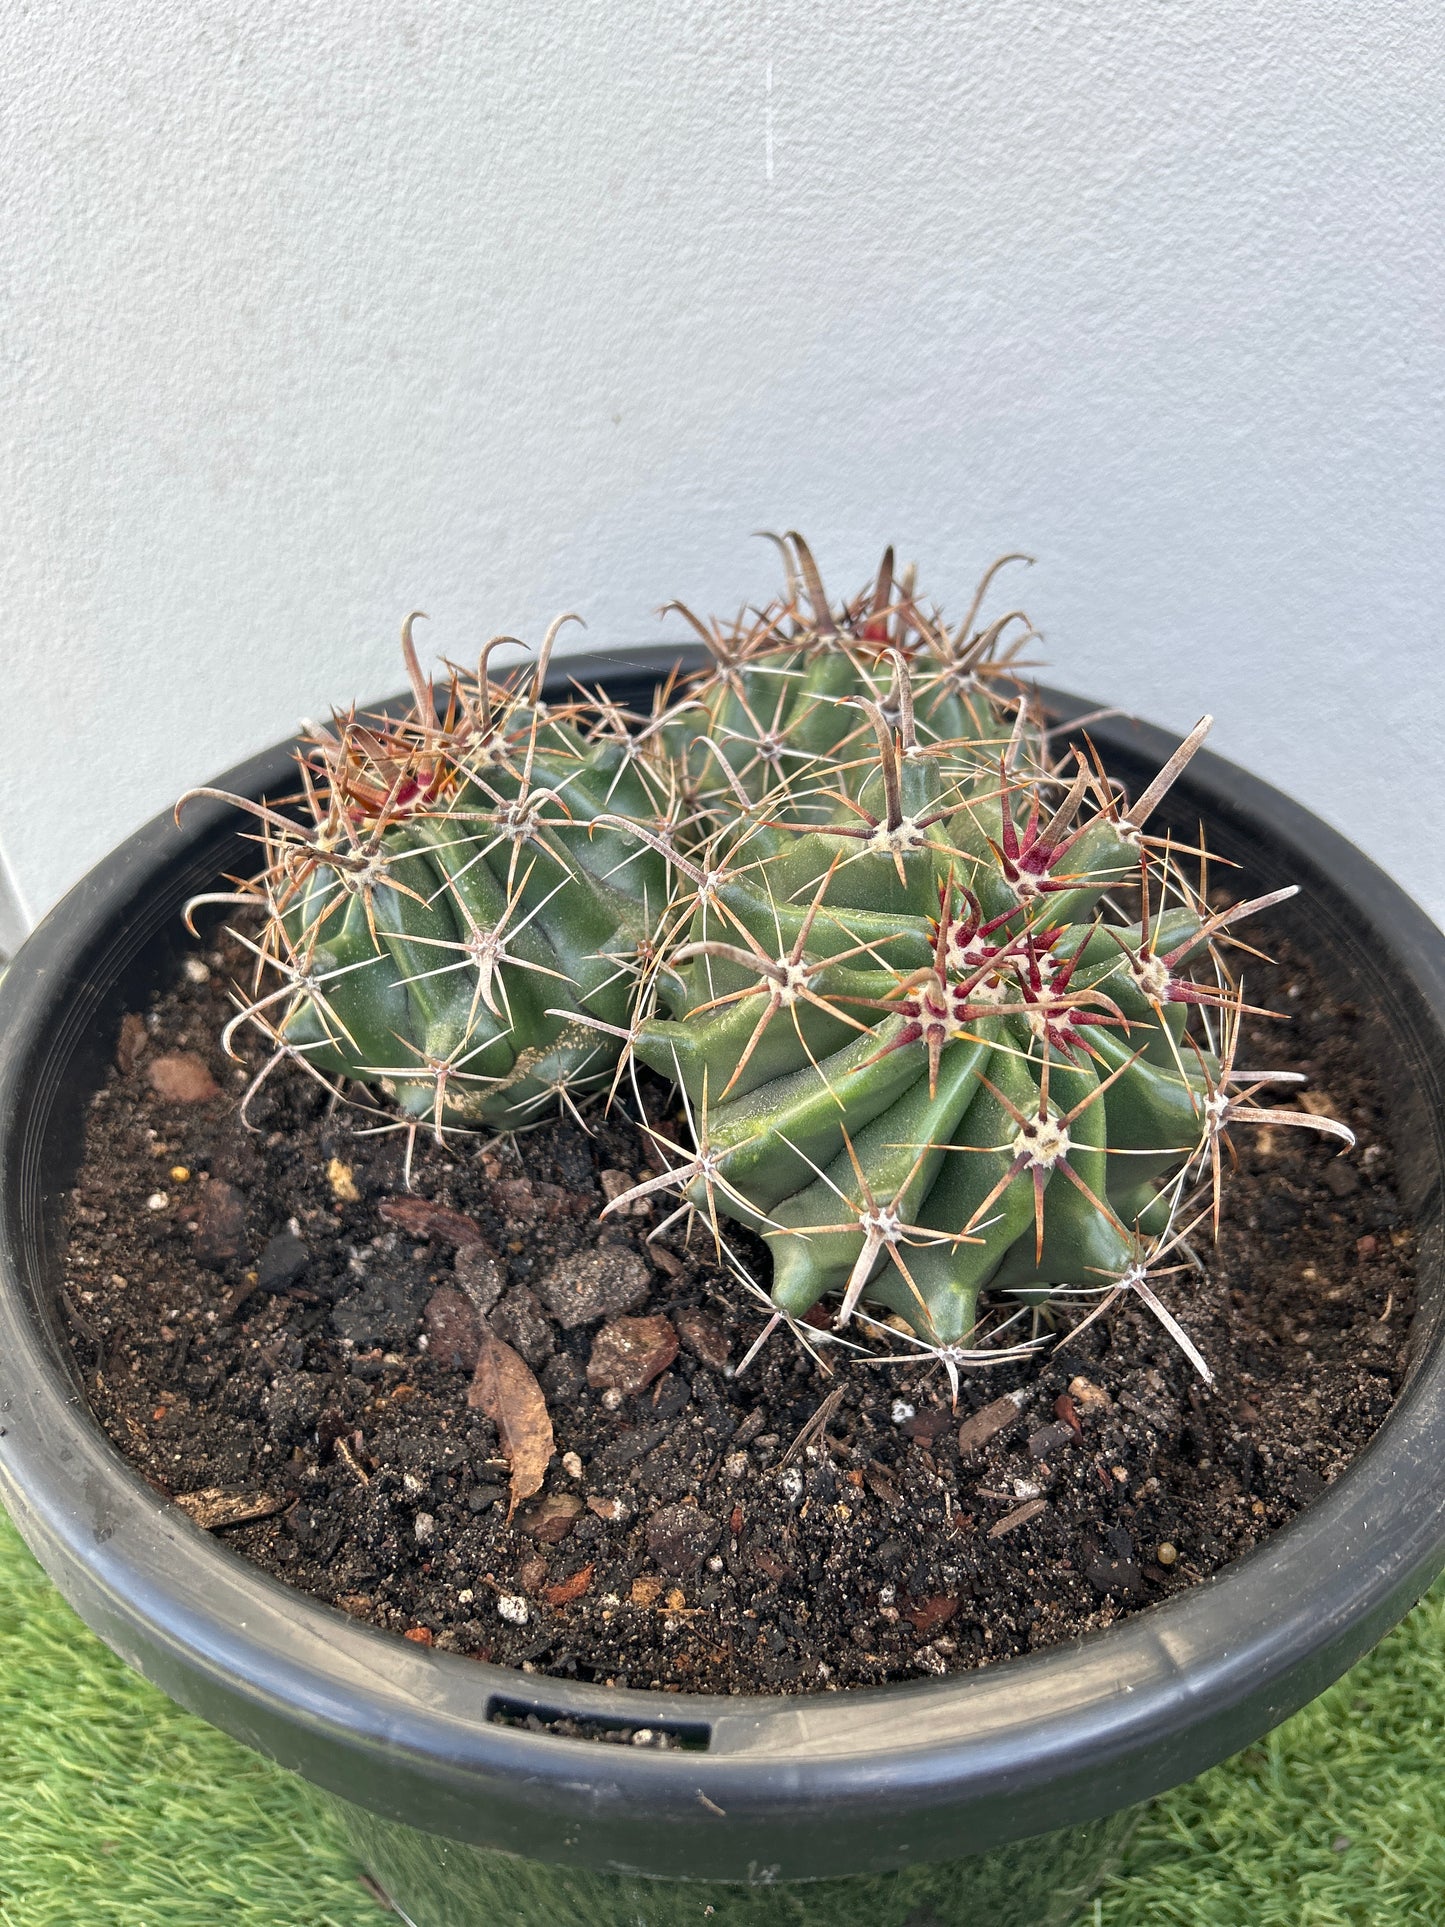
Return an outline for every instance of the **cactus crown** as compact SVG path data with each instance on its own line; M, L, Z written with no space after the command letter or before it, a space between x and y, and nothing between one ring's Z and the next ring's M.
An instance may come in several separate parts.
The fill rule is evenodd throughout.
M452 671L443 714L403 632L415 707L399 721L341 716L304 746L300 819L242 801L259 820L266 867L236 895L265 909L254 983L235 1020L265 1028L279 1060L383 1090L408 1124L520 1126L604 1083L631 1057L680 1086L694 1152L608 1206L671 1188L720 1240L723 1216L759 1233L772 1250L775 1319L889 1320L956 1369L1008 1355L1007 1335L1027 1307L1138 1292L1208 1372L1149 1279L1221 1205L1221 1143L1232 1125L1269 1120L1353 1141L1333 1119L1256 1104L1263 1087L1298 1076L1236 1068L1244 994L1227 963L1236 925L1295 892L1214 905L1201 850L1197 882L1150 818L1207 733L1206 717L1132 804L1110 780L1087 741L1059 761L1017 669L1032 630L1021 610L980 622L995 562L955 631L922 605L889 551L868 591L834 609L801 536L778 537L788 580L781 600L725 629L686 614L714 659L639 722L604 703L542 704L542 677L560 621L548 633L534 681L490 679L490 643L474 676Z
M965 740L977 751L1007 752L1018 702L1017 659L1034 632L1017 608L980 627L976 620L995 574L1024 555L1003 555L985 573L963 622L953 632L916 598L912 569L896 570L891 547L868 589L834 610L810 550L801 535L772 536L784 559L787 589L780 599L728 627L703 622L681 603L671 604L701 637L713 660L673 700L660 726L674 762L688 826L699 838L727 828L773 797L786 797L792 810L822 824L832 817L831 792L839 787L853 795L868 776L878 728L899 729L905 758Z

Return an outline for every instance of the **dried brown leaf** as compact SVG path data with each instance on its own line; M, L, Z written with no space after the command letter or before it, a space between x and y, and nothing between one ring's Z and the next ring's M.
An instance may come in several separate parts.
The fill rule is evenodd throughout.
M511 1470L509 1522L519 1503L539 1492L555 1449L552 1425L538 1381L521 1356L484 1325L474 1376L468 1392L468 1406L480 1409L496 1425L501 1446Z
M958 1438L960 1454L966 1458L978 1451L999 1433L1021 1418L1021 1406L1011 1395L1004 1395L968 1418L960 1426Z

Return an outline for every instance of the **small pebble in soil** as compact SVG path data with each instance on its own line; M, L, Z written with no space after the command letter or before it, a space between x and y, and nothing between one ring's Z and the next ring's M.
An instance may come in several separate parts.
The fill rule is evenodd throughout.
M353 1169L340 1158L333 1156L328 1161L326 1172L327 1179L333 1198L340 1204L356 1204L361 1202L361 1197L356 1185Z
M1112 1401L1108 1393L1084 1375L1078 1375L1069 1380L1068 1393L1078 1414L1082 1417L1103 1415L1111 1409Z
M626 1247L608 1245L590 1252L575 1254L552 1268L541 1280L538 1288L542 1301L564 1332L606 1318L615 1318L644 1304L650 1294L650 1271L642 1257Z
M264 1246L257 1265L257 1289L263 1292L272 1293L283 1292L304 1277L310 1261L308 1249L299 1237L287 1230L271 1237Z
M491 1312L491 1325L497 1336L510 1346L535 1370L544 1364L553 1350L556 1342L552 1326L543 1313L537 1297L527 1286L517 1285L504 1294Z
M155 1057L148 1063L147 1074L150 1085L160 1099L173 1104L195 1104L204 1102L218 1095L219 1088L204 1060L195 1052L176 1052Z
M592 1343L587 1369L587 1381L593 1388L628 1395L640 1393L671 1365L679 1350L677 1330L664 1315L658 1314L646 1317L620 1317L603 1326Z
M482 1243L474 1243L458 1249L453 1264L453 1271L457 1284L480 1315L488 1315L505 1289L506 1273L495 1254Z
M726 1332L718 1319L702 1308L688 1308L676 1313L673 1321L682 1345L712 1371L722 1373L726 1371L729 1363L730 1347Z
M480 1315L471 1299L453 1287L441 1285L432 1293L423 1310L425 1330L418 1339L443 1364L470 1374L475 1367L481 1343Z
M646 1543L649 1554L663 1572L680 1576L693 1573L713 1548L722 1532L719 1522L701 1511L694 1505L679 1504L662 1508L653 1515L646 1526Z

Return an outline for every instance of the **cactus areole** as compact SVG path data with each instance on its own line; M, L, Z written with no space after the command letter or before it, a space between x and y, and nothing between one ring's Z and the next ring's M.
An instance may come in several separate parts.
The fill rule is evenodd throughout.
M268 863L239 896L266 907L254 988L235 1019L267 1028L280 1060L389 1098L411 1123L518 1128L590 1091L619 1090L630 1058L675 1084L693 1145L652 1132L669 1168L611 1201L609 1211L672 1189L684 1214L724 1244L723 1219L758 1233L772 1252L771 1297L778 1320L897 1326L949 1368L999 1361L1136 1293L1209 1371L1151 1281L1194 1263L1190 1240L1217 1226L1228 1129L1266 1119L1353 1141L1333 1119L1255 1102L1264 1086L1303 1079L1236 1063L1246 993L1229 959L1239 923L1294 891L1229 904L1211 893L1207 853L1150 833L1155 808L1205 737L1206 717L1135 800L1122 795L1085 741L1059 761L1019 668L1032 631L1021 611L981 621L993 565L956 630L921 605L889 552L868 591L835 609L801 537L782 538L788 586L778 603L727 628L689 618L714 660L640 719L581 702L549 712L531 688L491 682L486 652L474 678L453 675L443 717L404 632L416 711L399 723L344 717L306 745L301 821L255 805Z

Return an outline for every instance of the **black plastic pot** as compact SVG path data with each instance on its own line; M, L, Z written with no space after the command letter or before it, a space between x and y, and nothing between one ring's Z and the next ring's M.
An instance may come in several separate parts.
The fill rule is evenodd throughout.
M988 1921L995 1927L1069 1917L1121 1835L1129 1807L1233 1754L1317 1694L1364 1653L1445 1568L1445 1276L1440 1239L1445 1161L1445 939L1396 885L1333 831L1255 778L1203 754L1170 800L1175 822L1192 829L1202 814L1215 849L1242 864L1247 888L1303 883L1288 922L1363 1016L1381 1064L1405 1206L1421 1232L1420 1299L1408 1385L1371 1445L1310 1509L1261 1547L1192 1591L1080 1643L953 1678L801 1698L715 1698L608 1689L508 1671L408 1645L281 1585L199 1530L131 1471L90 1416L61 1333L59 1214L76 1165L87 1100L107 1072L122 1011L141 1007L177 966L183 899L251 859L237 812L208 802L147 826L86 877L25 943L0 990L0 1496L63 1593L107 1644L179 1702L346 1801L361 1856L421 1927L511 1923L720 1921ZM496 1723L499 1709L668 1730L688 1743L674 1752L600 1744ZM1174 746L1161 731L1122 719L1090 730L1114 770L1134 784ZM254 796L291 787L287 745L231 771L223 785ZM587 665L625 700L642 696L659 671L658 651ZM1084 706L1055 698L1056 715L1080 715Z

